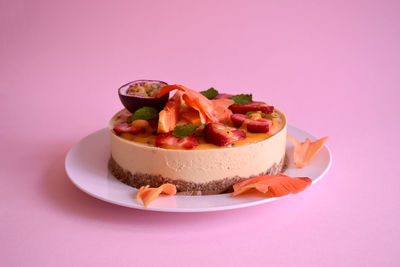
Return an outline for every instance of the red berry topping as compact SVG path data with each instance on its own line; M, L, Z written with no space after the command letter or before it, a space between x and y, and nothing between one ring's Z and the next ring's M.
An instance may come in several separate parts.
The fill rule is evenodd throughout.
M271 114L274 110L274 106L270 106L263 102L252 102L246 105L234 105L230 106L230 110L231 109L233 113L244 114L245 114L250 111L260 111L267 114Z
M237 127L240 127L243 123L245 120L249 118L247 115L243 114L234 114L231 116L231 120L233 124Z
M199 141L197 135L193 134L189 135L190 136L182 137L180 138L173 135L171 131L167 133L162 133L157 135L156 140L156 144L154 144L158 147L167 148L177 148L181 147L187 149L192 149L199 145Z
M132 126L132 124L130 123L122 123L117 125L113 128L114 132L118 135L122 135L120 134L125 133L136 134L145 131L145 129L143 128Z
M211 123L207 124L204 130L204 135L207 142L212 143L218 146L224 146L229 144L235 141L240 140L246 138L246 134L244 131L238 130L233 130L230 128L220 123Z
M266 118L261 118L261 116L256 113L255 114L250 116L249 116L242 114L234 114L231 116L231 120L233 124L237 127L241 127L244 122L245 124L248 132L257 133L267 133L272 125L272 119ZM256 116L253 116L257 114L259 118Z
M248 120L247 125L246 124L248 132L259 133L266 133L268 132L270 127L272 124L272 119L262 118L258 120Z

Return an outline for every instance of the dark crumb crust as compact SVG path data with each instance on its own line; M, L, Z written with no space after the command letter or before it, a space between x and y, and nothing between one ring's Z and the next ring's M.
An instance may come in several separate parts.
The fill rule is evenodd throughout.
M218 181L199 184L182 180L176 180L164 177L160 175L154 175L139 173L132 174L131 172L125 170L121 167L118 164L111 156L108 165L110 171L117 179L126 184L139 189L141 186L150 185L150 187L158 187L165 183L175 184L178 192L178 194L187 195L207 195L224 193L233 191L232 187L234 184L254 176L246 177L229 177ZM287 157L284 156L279 164L275 164L266 171L255 176L270 175L271 176L276 175L284 171L287 166Z

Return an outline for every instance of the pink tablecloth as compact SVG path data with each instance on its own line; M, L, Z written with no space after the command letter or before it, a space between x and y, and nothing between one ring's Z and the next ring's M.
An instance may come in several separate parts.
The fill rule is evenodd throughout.
M5 0L0 3L0 27L1 171L2 185L0 189L0 265L5 266L347 266L399 266L400 225L398 155L400 65L400 6L398 1L240 1L152 1L41 1ZM183 84L197 90L203 90L212 86L224 92L249 93L278 107L286 113L290 123L319 137L330 135L328 143L334 158L331 169L321 182L300 194L260 206L230 211L195 214L182 214L147 212L117 206L93 198L77 189L69 180L64 170L64 161L67 151L83 137L106 126L110 117L122 107L115 91L119 85L141 77Z

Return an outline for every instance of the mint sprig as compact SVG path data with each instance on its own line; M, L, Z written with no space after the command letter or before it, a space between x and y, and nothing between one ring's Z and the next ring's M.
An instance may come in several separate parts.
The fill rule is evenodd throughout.
M204 96L210 100L214 99L219 93L217 90L212 87L207 90L199 92Z
M156 118L158 115L158 111L154 107L150 107L146 106L136 110L131 117L130 122L141 119L142 120L148 120Z
M201 126L202 125L185 124L183 125L176 126L172 132L173 135L180 138L188 136L194 133L197 129L197 128Z
M263 118L267 118L271 119L276 118L278 117L271 115L273 114L267 114L262 112L250 111L245 114L248 116L249 116L254 113L260 113L261 117Z
M235 101L234 105L246 105L252 102L252 94L237 94L239 95L235 95L231 97L229 98Z

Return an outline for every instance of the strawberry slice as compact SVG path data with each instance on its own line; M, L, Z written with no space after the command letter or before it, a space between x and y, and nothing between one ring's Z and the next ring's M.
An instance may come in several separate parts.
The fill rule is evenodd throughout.
M271 114L274 110L274 106L270 106L263 102L254 102L254 101L246 105L234 105L230 106L230 110L231 109L233 113L244 114L245 114L250 111L260 111L267 114Z
M272 119L266 118L261 118L261 115L259 119L254 119L252 118L257 116L249 116L242 114L232 114L231 119L232 123L237 127L241 127L244 122L248 131L254 133L267 133L272 125Z
M248 120L247 125L246 124L248 132L257 133L267 133L269 130L270 126L272 126L272 119L264 118L262 118L258 120Z
M234 114L231 116L231 120L233 124L237 127L241 127L241 126L245 120L249 118L247 115L243 114Z
M198 146L199 142L197 135L193 134L190 135L185 137L180 138L173 135L172 136L172 132L167 132L169 133L162 133L157 135L156 140L156 144L154 144L158 147L166 148L179 149L179 148L192 149L197 146Z
M136 134L145 131L145 128L143 128L132 126L132 124L130 123L122 123L117 125L113 127L114 132L118 135L122 135L120 134L125 133Z
M233 142L238 140L245 139L247 134L243 131L239 130L233 130L230 128L226 126L221 123L208 123L204 129L204 133L206 141L215 145L220 146L225 146Z

